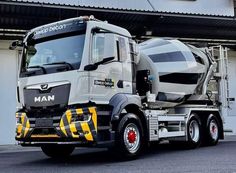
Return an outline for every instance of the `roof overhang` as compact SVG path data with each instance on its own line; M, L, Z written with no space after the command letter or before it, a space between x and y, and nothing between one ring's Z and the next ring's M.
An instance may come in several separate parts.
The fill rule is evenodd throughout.
M35 27L60 20L78 16L92 15L101 20L106 20L110 23L123 27L129 30L131 34L137 38L143 38L151 36L164 37L191 38L204 39L232 40L236 40L236 21L234 17L215 16L207 15L188 14L176 13L154 12L150 11L128 10L113 9L89 7L84 7L67 5L47 4L42 3L22 2L2 1L0 0L0 38L9 38L12 33L14 37L22 37L24 32Z

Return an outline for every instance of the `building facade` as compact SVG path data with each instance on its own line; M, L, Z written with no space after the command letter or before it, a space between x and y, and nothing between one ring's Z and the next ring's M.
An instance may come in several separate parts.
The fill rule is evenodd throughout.
M1 83L0 96L0 145L16 143L14 142L15 131L16 92L17 78L20 50L9 50L9 45L13 39L22 39L26 31L34 27L59 20L84 15L94 15L95 17L123 27L129 30L134 37L138 40L146 39L150 37L173 37L188 42L198 43L210 45L222 44L229 47L228 56L228 90L228 103L227 114L224 115L225 123L225 130L236 135L236 102L234 101L236 96L236 53L235 49L236 41L236 26L233 0L166 0L163 4L163 0L112 0L114 1L104 0L97 1L93 0L36 0L10 0L6 1L0 0L0 79Z

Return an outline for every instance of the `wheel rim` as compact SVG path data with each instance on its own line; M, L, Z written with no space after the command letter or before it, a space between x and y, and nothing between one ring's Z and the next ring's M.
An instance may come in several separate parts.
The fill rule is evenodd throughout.
M138 128L135 124L131 123L127 125L124 131L124 139L125 145L127 149L130 153L134 153L139 149L140 145L140 133Z
M213 140L216 141L218 138L218 126L215 120L211 120L210 123L209 128L210 134Z
M190 122L189 129L189 133L192 140L193 141L197 143L199 140L200 136L199 125L197 121L195 120L194 120Z

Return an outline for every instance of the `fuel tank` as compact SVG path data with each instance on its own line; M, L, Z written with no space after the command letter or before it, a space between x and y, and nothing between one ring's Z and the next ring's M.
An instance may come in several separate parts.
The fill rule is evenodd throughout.
M183 103L187 100L192 96L202 94L203 89L206 84L206 80L209 80L209 69L212 63L210 56L206 50L207 49L203 49L197 48L191 45L185 44L180 41L171 39L162 39L159 38L146 41L139 44L140 54L140 60L137 66L137 70L150 70L150 74L149 76L151 84L151 94L155 94L156 99L153 104L159 107L172 107Z

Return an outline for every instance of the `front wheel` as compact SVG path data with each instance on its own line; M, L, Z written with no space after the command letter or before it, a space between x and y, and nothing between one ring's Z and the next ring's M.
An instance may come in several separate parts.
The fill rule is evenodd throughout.
M45 155L46 155L52 158L64 158L70 156L70 155L74 150L75 147L74 146L66 145L44 145L42 146L41 147L41 148Z
M134 114L129 113L124 116L119 123L116 138L116 150L123 156L127 158L133 158L137 157L140 153L142 149L144 141L143 140L143 128L140 119Z

